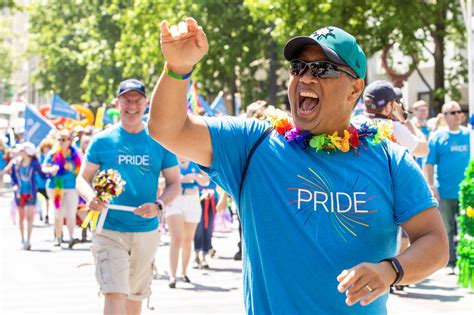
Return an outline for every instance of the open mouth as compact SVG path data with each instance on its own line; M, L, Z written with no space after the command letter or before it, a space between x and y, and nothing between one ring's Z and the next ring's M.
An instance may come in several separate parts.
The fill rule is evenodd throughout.
M320 100L318 95L315 93L311 91L301 91L299 94L299 112L303 114L308 114L314 111L319 104Z

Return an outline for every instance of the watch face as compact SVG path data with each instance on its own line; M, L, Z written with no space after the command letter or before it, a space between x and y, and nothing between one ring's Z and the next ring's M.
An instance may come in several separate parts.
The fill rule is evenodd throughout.
M157 206L159 211L162 211L163 209L163 202L159 200L158 200L154 202Z

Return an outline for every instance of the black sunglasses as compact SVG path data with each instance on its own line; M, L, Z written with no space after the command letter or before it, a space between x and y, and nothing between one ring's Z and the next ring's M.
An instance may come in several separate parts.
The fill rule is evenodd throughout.
M340 71L345 73L351 77L357 80L357 76L352 73L348 70L335 64L325 61L321 61L307 62L297 59L293 59L295 60L290 61L290 74L294 76L302 76L307 70L309 68L313 77L318 78L338 78L340 75Z
M71 140L68 138L59 138L58 141L61 142L65 142Z
M456 111L445 112L444 115L448 115L448 114L453 116L457 114L461 114L464 113L460 110Z

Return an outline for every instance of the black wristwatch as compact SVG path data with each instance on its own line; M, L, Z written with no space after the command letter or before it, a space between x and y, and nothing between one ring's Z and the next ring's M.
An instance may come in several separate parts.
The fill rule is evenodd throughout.
M164 209L164 204L162 200L158 199L154 201L154 204L157 205L158 209L158 211L162 212Z
M399 283L402 279L404 275L404 271L403 268L397 258L393 257L391 258L389 258L381 260L380 262L386 261L390 263L393 269L395 270L396 274L396 278L394 282L390 285L395 285Z

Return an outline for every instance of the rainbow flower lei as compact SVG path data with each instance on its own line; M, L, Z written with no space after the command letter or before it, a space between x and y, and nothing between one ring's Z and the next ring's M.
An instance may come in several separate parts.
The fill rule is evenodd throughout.
M81 166L81 159L79 154L76 149L71 145L67 156L64 156L61 150L60 146L56 146L54 150L55 150L52 156L52 162L60 168L54 178L55 185L54 194L54 204L56 209L60 208L62 200L64 185L64 181L62 176L69 171L73 171L75 175L77 175ZM65 159L71 156L73 163L69 162Z
M277 133L283 136L287 142L295 141L298 145L304 149L310 147L317 151L324 151L333 152L339 150L343 152L348 152L352 148L357 152L363 138L372 143L379 143L382 139L387 139L396 143L396 138L392 132L392 125L391 121L378 122L374 121L362 124L359 129L351 125L348 129L343 131L343 135L339 135L337 131L330 135L327 134L315 135L308 131L301 131L295 126L291 117L285 112L270 106L266 112L266 116L270 121Z

